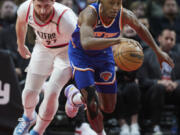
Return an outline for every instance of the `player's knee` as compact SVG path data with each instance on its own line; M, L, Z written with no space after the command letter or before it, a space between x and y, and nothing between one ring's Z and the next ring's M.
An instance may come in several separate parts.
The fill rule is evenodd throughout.
M38 93L39 94L36 90L24 89L22 95L22 97L26 99L29 98L33 98L37 97Z
M98 102L93 99L93 100L87 103L87 106L89 114L91 118L92 119L96 118L98 115L99 106Z
M54 82L50 81L47 86L45 90L44 91L44 97L48 100L58 100L61 89L61 87L60 87L55 83L57 82Z
M93 86L89 86L91 87L88 87L85 89L87 93L87 97L86 102L88 111L91 118L92 119L96 118L98 114L99 108L99 104L98 97L96 93L96 88Z
M49 93L44 93L45 98L48 100L57 100L59 96L59 93L54 91L53 91Z
M106 113L111 113L115 110L116 104L116 100L114 99L110 99L112 100L107 100L106 102L102 102L103 104L101 106L102 111L104 111Z
M104 105L103 107L103 111L106 113L112 113L115 109L115 105L109 104L111 105Z
M33 90L25 89L24 88L22 95L22 97L23 105L28 108L35 106L38 102L39 100L38 92Z

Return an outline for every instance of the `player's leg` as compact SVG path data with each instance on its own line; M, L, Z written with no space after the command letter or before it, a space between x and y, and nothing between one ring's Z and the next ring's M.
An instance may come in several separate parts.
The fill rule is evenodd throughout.
M98 95L101 105L102 112L103 111L107 113L112 113L114 110L116 105L117 87L115 72L115 68L113 63L109 62L110 63L105 62L104 65L97 69L95 75L95 82L98 94Z
M99 104L95 87L91 86L86 88L86 89L81 90L81 94L74 86L71 86L71 92L73 96L67 96L69 102L66 103L66 114L71 117L72 116L76 116L77 112L79 108L79 105L84 103L87 107L87 113L88 121L89 121L91 126L98 134L99 135L106 135L104 130L103 122L103 118L102 114L100 110ZM72 114L74 115L71 115Z
M77 88L73 85L72 84L66 87L64 93L67 98L66 104L65 106L65 110L67 115L72 118L75 117L78 112L79 107L84 104L84 101L81 92L80 94L80 89L89 85L92 85L94 82L93 76L93 72L88 69L83 71L75 70L77 69L73 67L72 69L74 74L73 74L77 87Z
M19 123L15 129L13 135L23 135L27 133L29 128L33 125L36 120L35 116L36 118L35 108L39 100L39 94L41 90L42 85L46 79L48 75L48 74L51 70L51 68L52 64L51 59L47 53L47 52L40 50L38 44L34 49L31 58L26 79L25 87L22 94L22 100L24 109L24 113L22 118L21 118ZM43 69L42 67L43 65Z
M116 100L116 94L114 93L99 93L98 91L98 96L97 96L97 92L92 92L96 90L95 86L90 88L86 88L86 90L82 90L83 97L86 97L86 93L87 95L88 93L87 100L89 101L86 101L87 107L88 108L87 111L88 119L91 125L96 132L100 135L105 135L103 124L103 116L100 109L101 107L103 111L109 113L113 112L114 108L115 108ZM99 97L99 101L98 102L98 98L96 97ZM84 92L85 94L83 94ZM92 97L94 98L91 98Z
M64 85L67 83L71 76L71 71L70 67L63 70L60 70L56 68L52 73L49 81L48 82L46 89L44 91L44 98L40 106L36 124L33 129L35 131L40 135L42 135L47 127L50 123L54 117L54 116L57 111L59 102L58 101L59 95Z
M44 98L40 106L36 124L33 129L30 133L35 132L39 134L37 135L42 135L47 127L50 123L54 117L54 116L57 111L59 103L59 96L61 91L64 86L70 79L72 75L72 71L67 58L69 57L66 57L67 53L65 54L61 53L61 55L56 56L56 57L54 61L54 69L47 84L45 89L44 90Z
M100 110L98 99L95 86L93 86L94 82L94 71L93 69L81 70L82 69L77 70L77 67L75 72L74 70L75 75L75 79L78 89L76 87L75 87L71 85L67 87L65 91L65 95L68 97L68 101L66 104L66 112L68 116L76 116L73 114L77 114L77 110L79 109L73 109L74 108L79 108L79 105L83 103L86 105L87 109L87 116L92 128L98 133L101 134L103 130L104 126L103 125L103 119L102 114ZM77 90L79 89L81 89L81 93ZM73 108L72 107L73 105Z
M22 118L21 118L19 123L15 129L13 135L23 135L27 133L30 127L34 124L35 124L36 119L36 115L35 108L39 100L39 95L41 88L42 85L46 79L46 76L36 75L38 74L27 73L26 81L24 90L23 91L22 96L22 100L24 109L24 113Z
M99 101L99 105L101 109L99 109L99 111L101 110L107 113L110 113L114 111L116 104L116 96L117 86L115 76L114 65L110 63L104 62L105 65L104 66L102 62L100 66L99 64L97 68L96 67L95 78L96 90L98 94ZM100 134L105 134L102 130ZM102 121L97 121L100 123L99 124L104 122ZM91 121L95 123L96 121L93 120ZM101 117L103 117L102 115Z
M100 105L98 97L96 90L96 87L92 85L93 86L89 86L81 90L81 92L83 96L85 103L87 107L87 117L89 122L92 127L98 134L99 135L105 135L103 128L104 129L103 121L103 117L102 113L100 109Z
M98 91L98 95L100 104L100 108L102 108L100 110L107 113L112 113L114 111L116 104L116 93L106 93L105 91L105 93ZM98 88L96 89L100 89L102 87L102 90L107 88L105 88L105 87L109 88L109 86L104 85L106 86L97 86ZM110 85L110 87L111 89L109 90L115 91L114 86L116 87L116 83L112 85L115 85L113 86ZM104 132L103 130L102 135L104 135L103 131Z
M112 91L115 91L116 87L116 81L114 84L110 85L100 85L96 86L99 88L97 89L103 89L101 90L103 91L98 91L98 95L101 105L101 110L105 112L106 113L112 113L114 111L116 104L116 92L112 93L111 93ZM104 94L103 90L104 90L106 89L111 91L109 94L108 92L107 94L107 90Z
M77 87L79 90L78 90L74 87L69 87L69 88L65 90L65 95L66 95L68 99L66 105L66 112L71 112L66 114L68 115L71 114L77 114L77 110L79 104L85 103L87 107L87 111L91 126L95 128L94 129L97 133L101 134L103 130L103 118L99 108L99 105L95 87L94 86L94 68L93 70L94 63L92 63L93 60L89 57L80 51L78 51L78 48L75 52L72 46L70 43L69 50L69 55L72 66L74 70L73 71L74 76ZM79 91L80 90L83 96L83 99L82 97ZM74 108L75 108L77 109L73 109Z
M81 106L79 109L78 113L74 119L75 129L75 134L73 135L97 135L97 134L90 126L86 119L86 115L84 109L85 109L84 106Z

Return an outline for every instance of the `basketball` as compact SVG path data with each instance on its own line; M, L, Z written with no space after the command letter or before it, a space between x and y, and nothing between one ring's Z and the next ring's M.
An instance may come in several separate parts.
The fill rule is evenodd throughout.
M116 47L113 52L114 54L114 58L115 62L120 69L126 71L132 71L136 70L141 67L141 66L143 62L144 57L143 50L140 48L140 44L137 42L124 41L122 42L118 45ZM139 45L137 45L138 43Z

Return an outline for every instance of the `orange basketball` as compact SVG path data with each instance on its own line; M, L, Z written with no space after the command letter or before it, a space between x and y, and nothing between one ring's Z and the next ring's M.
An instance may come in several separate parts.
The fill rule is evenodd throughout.
M133 42L124 41L119 45L117 45L114 51L114 58L115 62L119 68L125 71L133 71L137 69L141 66L143 62L144 56L142 49L140 47L139 48L140 44L137 42L139 44L139 47L137 44Z

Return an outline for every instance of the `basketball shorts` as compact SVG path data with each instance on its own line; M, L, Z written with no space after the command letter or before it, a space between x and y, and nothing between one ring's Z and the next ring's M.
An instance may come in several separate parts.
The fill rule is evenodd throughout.
M73 76L74 78L78 89L80 90L89 86L94 85L96 86L97 90L97 92L106 93L116 93L117 91L117 87L115 71L115 66L113 62L109 61L105 61L100 59L96 57L89 57L85 54L80 52L76 53L72 52L71 49L73 48L69 48L68 54L69 54L70 63L72 68Z
M69 60L67 51L68 49L68 47L57 48L55 49L47 48L40 44L36 44L34 47L31 57L31 59L27 69L27 71L33 73L31 74L46 75L50 75L53 69L56 68L57 68L63 71L63 69L70 68Z

